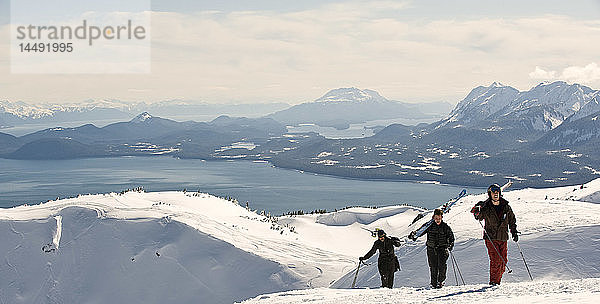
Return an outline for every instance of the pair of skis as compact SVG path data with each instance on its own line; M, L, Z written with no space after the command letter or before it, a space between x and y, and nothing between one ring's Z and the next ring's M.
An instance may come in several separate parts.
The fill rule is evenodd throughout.
M463 197L468 194L464 188L457 196L449 200L438 208L442 210L444 214L448 212L453 205ZM427 229L435 221L432 219L426 223L417 230L413 231L409 234L408 238L414 241L419 237L423 235ZM372 230L362 227L360 227L364 230L370 232L372 237L376 237L378 229ZM424 213L420 213L411 224L412 225L420 219L424 217Z
M454 204L462 198L467 195L467 192L464 188L457 196L448 201L442 205L439 209L441 209L444 214L446 214ZM411 232L408 237L410 239L414 241L419 237L423 235L426 231L434 222L433 218L416 230Z
M443 214L446 214L454 204L467 194L466 190L464 188L457 196L448 201L439 208L442 210ZM417 230L410 233L409 238L413 240L413 241L424 234L427 229L433 224L434 220L430 218L430 220ZM512 185L512 181L509 181L501 187L501 191L503 191ZM417 221L413 221L413 223L415 222Z

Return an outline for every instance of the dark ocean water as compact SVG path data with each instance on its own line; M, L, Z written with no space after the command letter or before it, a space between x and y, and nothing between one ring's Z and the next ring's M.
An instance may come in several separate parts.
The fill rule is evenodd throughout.
M410 182L358 180L319 175L292 170L274 168L270 164L245 161L209 161L182 159L167 157L121 157L51 161L29 161L0 159L0 206L5 208L25 204L36 204L52 199L76 196L78 194L118 192L123 190L141 186L147 191L189 190L205 192L216 195L235 197L242 205L247 201L252 209L263 210L276 215L297 210L311 211L317 209L332 210L354 205L372 206L383 206L401 204L408 204L429 208L434 208L457 194L463 187L447 185L427 184ZM468 193L484 192L483 190L467 188Z

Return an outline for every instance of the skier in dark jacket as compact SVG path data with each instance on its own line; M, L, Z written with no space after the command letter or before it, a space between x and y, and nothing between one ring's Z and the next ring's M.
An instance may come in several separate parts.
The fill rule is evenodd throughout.
M426 240L428 262L430 269L430 283L433 288L441 288L444 284L446 278L447 266L447 260L449 256L449 252L453 249L455 238L450 226L442 220L443 215L443 211L435 208L433 216L434 223L430 225L425 232L427 233L427 242Z
M484 233L484 238L490 261L490 285L499 285L504 272L507 260L507 241L509 237L508 232L509 227L513 241L518 242L518 234L516 222L516 218L507 200L504 199L501 194L501 186L494 184L488 188L488 198L484 201L478 202L471 210L477 220L485 220Z
M399 263L394 251L394 246L399 247L401 244L399 239L395 237L387 237L383 230L378 230L377 232L378 240L375 241L370 251L364 256L359 258L360 261L366 260L373 256L377 250L379 250L378 269L381 277L382 287L392 288L394 280L394 272L399 270Z

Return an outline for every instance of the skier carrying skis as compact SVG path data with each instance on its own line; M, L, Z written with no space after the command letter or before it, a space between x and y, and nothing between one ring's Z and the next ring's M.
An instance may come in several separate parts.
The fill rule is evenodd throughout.
M507 258L507 249L508 231L509 227L514 241L518 242L518 234L516 222L516 218L508 201L503 198L501 194L501 187L496 184L489 186L487 192L489 197L484 201L478 202L471 210L477 220L485 220L484 234L484 238L490 261L490 285L499 285L506 266Z
M400 240L396 237L387 237L383 230L378 230L377 233L378 240L375 241L370 251L364 256L359 258L360 261L366 260L373 256L377 250L379 250L378 269L381 277L382 287L392 288L394 280L394 272L399 270L399 263L394 251L394 246L398 247L401 245Z
M450 226L442 220L443 212L441 209L435 209L433 216L434 224L430 225L425 231L427 234L427 242L426 240L428 262L430 269L430 283L433 288L441 288L444 284L446 278L447 264L447 260L449 256L449 252L453 249L455 238Z

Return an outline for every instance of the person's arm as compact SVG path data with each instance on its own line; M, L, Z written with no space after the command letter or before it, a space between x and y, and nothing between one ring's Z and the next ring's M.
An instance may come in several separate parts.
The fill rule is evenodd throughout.
M450 226L448 225L447 224L448 230L447 240L449 245L448 248L449 251L452 251L454 246L455 238L452 230Z
M395 237L393 237L389 238L392 240L392 244L397 247L401 246L401 242L399 238Z
M361 260L366 260L370 258L370 257L374 255L377 249L377 242L376 240L369 252L362 257L358 258Z
M507 211L507 215L508 225L514 241L517 242L519 237L518 236L517 226L516 221L516 217L512 209L509 205L507 205L508 209Z

